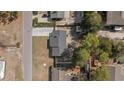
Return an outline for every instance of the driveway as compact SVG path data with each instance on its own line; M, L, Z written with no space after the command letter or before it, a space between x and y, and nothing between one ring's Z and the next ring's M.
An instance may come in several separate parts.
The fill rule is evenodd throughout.
M53 27L42 27L40 28L33 28L32 32L32 36L49 36L49 32L50 34L53 30Z
M122 32L115 32L103 31L99 31L98 34L98 36L109 37L107 38L116 39L123 39L124 37L124 33Z

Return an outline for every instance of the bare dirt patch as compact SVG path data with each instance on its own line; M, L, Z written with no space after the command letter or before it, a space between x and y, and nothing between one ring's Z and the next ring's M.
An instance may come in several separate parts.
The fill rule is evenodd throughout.
M23 72L22 67L21 57L22 53L22 49L21 47L19 48L16 47L17 42L21 42L19 43L22 44L22 12L18 12L18 18L9 24L4 25L0 24L0 57L5 58L6 63L5 74L5 79L3 80L24 80L22 79L23 77L23 73L20 72Z

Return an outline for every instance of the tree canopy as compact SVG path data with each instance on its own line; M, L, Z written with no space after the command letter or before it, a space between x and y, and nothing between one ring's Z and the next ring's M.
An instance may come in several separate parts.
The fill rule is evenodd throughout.
M99 40L100 44L99 45L101 46L99 46L101 50L105 51L106 53L111 54L112 52L112 40L111 40L108 38L104 37L100 37Z
M108 53L104 52L102 52L99 57L99 61L107 63L109 59L109 57Z
M75 50L73 55L72 62L74 66L77 65L75 66L80 66L81 68L84 67L84 66L88 60L90 56L89 52L85 49L81 48Z
M98 67L96 71L92 71L91 74L91 80L103 81L104 80L109 80L109 76L110 78L107 66L103 65L101 65L103 66L99 68Z
M101 27L101 24L102 20L101 15L95 12L91 12L93 11L89 12L84 12L84 16L82 21L82 25L83 29L84 29L89 32L94 32L98 31Z
M120 56L123 56L124 54L124 42L122 41L113 41L112 47L113 46L112 50L113 54L113 57L117 57L116 58Z
M95 34L88 33L88 34L82 42L82 47L86 49L90 52L93 53L97 51L95 50L97 50L99 45L99 41L98 36L97 38Z

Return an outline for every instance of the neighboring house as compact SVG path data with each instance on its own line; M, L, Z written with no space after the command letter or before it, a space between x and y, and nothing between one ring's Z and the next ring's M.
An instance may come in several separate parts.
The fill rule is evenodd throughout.
M59 22L64 22L65 24L76 23L80 23L82 19L83 15L83 12L81 11L64 11L66 12L62 11L53 11L53 13L52 11L50 15L52 16L50 18L54 20L56 19L60 19L61 21Z
M119 26L124 26L124 12L122 11L108 11L107 14L107 20L106 24L108 25Z
M50 14L50 19L53 20L62 20L64 17L64 11L51 11Z
M4 60L0 60L0 80L4 79L5 75L5 61Z
M116 65L109 65L108 68L110 76L110 79L108 80L113 81L120 81L124 80L124 65L114 64Z
M49 34L49 44L50 52L50 56L54 57L58 57L62 55L62 54L66 48L66 32L64 31L56 30L58 31L53 31L53 32Z
M118 31L119 31L123 30L124 22L124 12L122 11L108 11L107 14L107 20L106 25L111 27L113 30Z
M71 78L68 74L67 76L67 72L58 68L51 68L51 81L70 81L71 79Z
M41 23L49 23L53 20L56 20L58 25L62 25L74 23L80 23L83 15L83 12L81 11L39 11L38 14L33 16L33 20L34 18L38 18L38 22Z
M50 71L49 69L50 73L50 77L49 80L54 81L79 81L80 79L80 67L76 66L78 67L76 67L72 69L58 68L50 67Z

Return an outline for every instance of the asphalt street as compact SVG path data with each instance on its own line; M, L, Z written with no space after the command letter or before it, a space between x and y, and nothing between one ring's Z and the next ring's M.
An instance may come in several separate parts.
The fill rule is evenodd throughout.
M31 11L29 12L30 11L27 11L23 12L23 55L22 59L24 67L24 81L31 81L32 79L32 12Z

